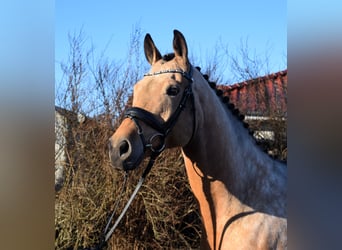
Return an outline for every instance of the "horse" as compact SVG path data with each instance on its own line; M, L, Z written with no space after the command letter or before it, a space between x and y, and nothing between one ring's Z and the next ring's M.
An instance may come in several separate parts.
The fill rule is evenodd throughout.
M158 154L166 148L181 147L188 179L192 191L198 202L202 221L201 249L287 249L287 213L286 209L287 189L287 165L268 156L257 144L244 122L242 116L219 90L213 91L207 80L197 68L190 64L186 40L181 32L174 30L173 45L174 53L162 56L149 33L144 38L144 55L151 66L150 72L134 85L132 107L125 112L125 118L109 140L109 152L112 166L128 171L137 168L145 157Z

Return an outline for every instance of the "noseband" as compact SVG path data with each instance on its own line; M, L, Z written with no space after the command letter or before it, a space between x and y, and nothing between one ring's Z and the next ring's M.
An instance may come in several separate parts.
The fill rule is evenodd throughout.
M135 124L137 128L138 134L140 136L144 149L144 153L148 147L153 153L160 154L165 148L165 139L172 129L176 123L181 113L184 109L187 101L190 96L193 100L192 83L193 82L192 75L192 66L190 66L190 71L186 72L182 70L177 69L171 70L165 70L152 73L148 73L143 76L152 76L169 73L178 73L180 74L189 81L189 85L184 90L182 98L177 108L174 113L170 116L168 120L162 123L156 119L155 115L148 111L138 107L129 108L125 111L124 116L126 118L130 118ZM147 125L156 130L158 133L153 135L147 142L145 138L139 121L143 122ZM162 145L155 146L153 142L158 138L162 141Z

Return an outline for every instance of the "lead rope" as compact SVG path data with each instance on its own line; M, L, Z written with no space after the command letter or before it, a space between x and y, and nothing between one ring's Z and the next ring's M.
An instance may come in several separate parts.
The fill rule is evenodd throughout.
M117 209L119 204L121 201L122 197L127 185L128 173L129 172L125 172L124 179L122 186L121 191L115 204L114 207L113 211L107 223L104 232L103 230L103 235L105 235L112 221ZM106 246L107 242L108 241L103 238L101 238L100 242L93 248L85 248L80 250L100 250L104 247Z
M115 214L119 204L122 198L122 196L126 188L127 181L128 177L128 172L125 172L124 180L121 191L118 198L116 202L112 213L108 221L104 231L103 233L105 236L106 232L107 232L112 220L113 220L114 214Z
M107 231L116 211L120 200L123 193L123 191L121 191L120 198L116 203L114 210L108 222L104 231L105 237L99 245L99 249L101 249L107 242L112 235L114 231L117 227L119 223L127 211L130 205L138 192L151 169L155 161L155 160L160 153L152 153L148 164L139 180L137 185L131 196L122 211L120 215L119 215L111 229L107 232ZM127 181L127 173L126 171L123 189L124 191Z
M112 227L107 233L107 231L117 209L127 184L128 175L127 171L125 174L123 186L122 190L116 203L114 207L114 209L106 226L104 232L104 238L101 238L100 242L94 247L92 248L81 248L81 250L100 250L104 248L106 246L107 242L112 235L114 231L117 227L119 223L127 211L130 205L138 192L151 169L156 159L159 155L162 152L153 152L150 157L150 158L149 162L140 178L136 187L128 201ZM72 248L68 248L68 250L70 249Z
M137 185L131 196L120 214L111 229L107 233L107 231L115 213L119 202L117 201L113 212L108 222L104 231L105 238L100 241L99 247L103 247L107 242L112 235L114 231L117 227L119 223L127 211L130 205L134 199L142 185L146 177L150 171L158 155L162 152L164 148L161 150L155 151L153 150L148 164L139 180ZM151 76L166 73L180 73L190 82L189 86L185 91L182 100L175 113L171 117L176 119L171 119L166 122L166 131L162 131L164 136L165 137L171 130L176 122L178 117L185 107L185 105L189 96L192 96L193 105L194 107L194 102L192 92L191 83L193 82L192 75L192 68L190 65L190 71L189 73L179 70L169 70L152 73L145 74L144 76ZM133 116L131 114L132 110L142 112L145 114L144 118L149 118L145 111L137 108L131 108L129 113L125 115L133 120L138 129L138 133L141 138L143 145L147 146L146 145L142 130L139 124L134 118L138 113ZM147 122L150 124L155 124L154 119L152 119L152 122ZM125 177L125 182L127 181L127 171ZM123 190L120 195L120 200L123 192ZM123 189L124 191L126 183L124 185ZM142 119L142 120L146 122L146 119ZM190 141L192 140L193 134L192 135ZM138 116L140 119L142 118Z

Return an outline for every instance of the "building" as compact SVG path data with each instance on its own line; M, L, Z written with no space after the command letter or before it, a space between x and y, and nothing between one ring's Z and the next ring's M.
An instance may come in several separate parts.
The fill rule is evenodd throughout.
M66 166L69 164L68 153L67 155L67 150L74 145L73 141L75 140L72 130L73 126L75 127L76 123L78 124L86 122L86 117L80 114L76 114L68 110L55 106L55 191L59 191L62 187L64 182Z
M219 86L217 87L223 90L225 96L229 97L230 102L234 104L245 117L245 121L250 125L250 127L254 132L254 136L264 149L269 153L283 160L287 159L287 137L286 133L287 111L287 70L242 82L231 85Z

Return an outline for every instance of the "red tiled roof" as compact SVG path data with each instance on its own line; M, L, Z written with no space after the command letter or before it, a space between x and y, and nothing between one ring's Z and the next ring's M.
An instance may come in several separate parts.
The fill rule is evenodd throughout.
M276 115L287 116L287 68L286 70L275 73L269 75L230 85L223 86L223 85L218 86L218 88L223 90L224 94L229 97L230 102L234 104L243 114L248 115L268 116L276 114Z

